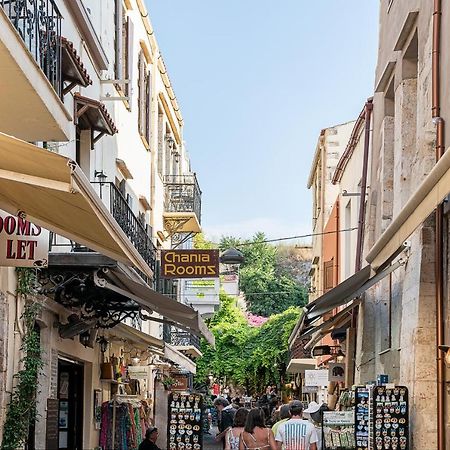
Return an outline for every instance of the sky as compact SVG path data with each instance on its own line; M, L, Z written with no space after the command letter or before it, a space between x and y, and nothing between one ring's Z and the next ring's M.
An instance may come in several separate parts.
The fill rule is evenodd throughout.
M322 128L356 119L366 99L373 94L378 38L378 0L373 0L146 0L152 24L184 118L184 138L202 190L202 227L207 237L215 242L223 235L247 238L262 230L270 239L311 233L311 194L306 185L319 133Z

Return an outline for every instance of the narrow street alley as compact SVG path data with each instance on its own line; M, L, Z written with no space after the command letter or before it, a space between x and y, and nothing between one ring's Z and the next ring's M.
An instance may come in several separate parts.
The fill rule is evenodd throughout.
M213 426L210 430L210 434L206 434L206 432L203 436L203 450L222 450L222 445L220 442L216 442L215 437L218 431L217 432L217 427Z

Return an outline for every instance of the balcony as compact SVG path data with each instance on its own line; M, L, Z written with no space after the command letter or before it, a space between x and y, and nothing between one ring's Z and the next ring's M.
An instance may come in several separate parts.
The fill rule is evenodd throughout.
M61 69L61 30L62 16L53 0L0 0L0 81L0 94L2 101L0 108L0 130L28 141L61 141L68 140L70 117L60 99L62 86ZM28 125L23 128L23 122Z
M172 236L179 233L199 233L201 230L200 224L201 220L201 192L195 174L187 175L172 175L164 177L165 196L164 211L164 226L166 231Z
M91 182L100 197L107 206L109 203L109 210L116 221L154 273L155 273L156 249L151 239L151 232L149 228L135 216L125 197L115 185L114 183L108 182Z
M156 248L151 239L151 233L147 227L136 217L122 194L113 183L105 182L92 182L94 189L107 207L119 226L151 269L154 275L152 281L140 271L138 271L141 277L150 284L153 285L155 276L156 260ZM88 248L54 233L50 233L50 246L49 251L54 253L75 252L80 253L93 251Z
M172 326L165 324L163 330L163 338L164 342L174 346L178 350L190 357L192 359L194 359L202 356L200 349L200 338L186 331L180 330Z

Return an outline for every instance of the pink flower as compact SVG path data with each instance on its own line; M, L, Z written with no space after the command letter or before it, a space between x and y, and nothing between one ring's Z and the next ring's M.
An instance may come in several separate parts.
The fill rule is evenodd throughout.
M246 316L248 325L252 327L259 327L261 326L268 321L268 318L266 317L255 315L251 313L247 313Z

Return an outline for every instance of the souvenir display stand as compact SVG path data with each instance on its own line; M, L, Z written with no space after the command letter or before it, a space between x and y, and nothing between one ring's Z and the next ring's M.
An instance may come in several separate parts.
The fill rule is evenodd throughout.
M408 389L404 386L387 386L374 386L372 396L373 434L371 437L372 450L409 450L409 416Z
M168 449L173 450L201 450L203 446L203 399L202 395L197 393L174 392L169 395L168 404Z
M324 411L322 423L322 448L325 450L334 450L355 449L355 444L354 415L352 410L347 411Z
M369 450L369 434L372 421L371 407L371 388L365 387L355 387L355 434L356 450Z

